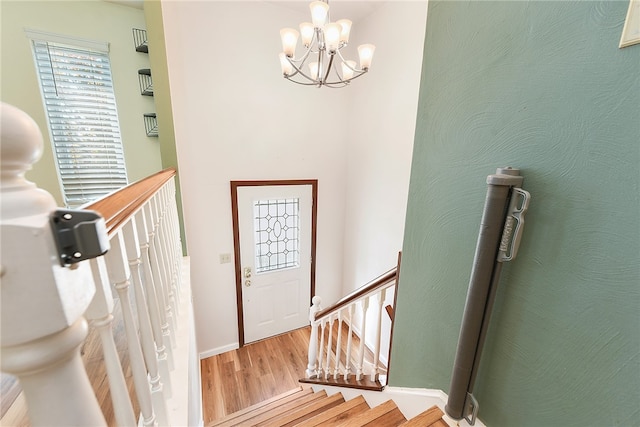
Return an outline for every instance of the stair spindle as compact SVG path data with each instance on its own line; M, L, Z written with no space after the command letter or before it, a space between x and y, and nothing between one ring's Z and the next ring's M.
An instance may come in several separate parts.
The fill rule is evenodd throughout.
M175 338L176 324L176 320L173 309L175 303L171 289L171 280L167 264L166 245L166 237L164 231L163 223L159 206L159 196L156 194L150 201L151 208L154 215L155 223L154 227L155 233L155 239L156 253L158 257L159 264L158 266L162 279L161 283L163 288L163 292L165 296L165 304L166 318L168 322L171 336ZM172 346L175 347L175 341L172 339Z
M113 312L114 302L104 257L90 259L91 270L96 286L96 294L85 314L91 326L96 328L100 337L106 371L116 422L118 426L136 425L136 420L119 356L113 334Z
M326 364L324 374L324 379L328 379L331 374L331 356L333 336L333 331L334 317L330 316L328 320L328 337L327 341L326 360Z
M325 329L326 323L323 319L320 322L321 331L319 351L318 368L317 378L322 378L323 376L323 365L324 345Z
M347 308L348 315L349 319L349 327L347 341L347 349L346 354L344 376L344 380L346 381L350 378L351 374L351 349L352 345L353 325L353 316L354 304L350 304Z
M157 425L154 411L151 402L150 386L147 377L147 372L130 301L129 290L131 273L126 258L125 245L123 239L122 232L118 231L111 239L111 250L105 255L107 263L109 276L120 298L125 329L134 384L140 406L143 419L143 426Z
M356 378L358 381L362 380L363 376L364 361L365 347L365 343L367 320L367 316L366 316L369 305L369 297L364 298L361 302L362 326L359 347L359 352L357 362Z
M379 369L380 371L379 362L380 347L381 337L381 329L383 314L383 305L386 295L386 289L382 289L378 295L378 308L376 311L377 316L376 327L376 331L374 347L374 352L373 369L371 375L371 381L377 381L379 377Z
M308 364L305 373L307 378L317 375L318 341L318 323L315 319L315 314L320 311L321 298L318 296L314 296L312 300L312 306L310 307L309 318L311 327L311 331L308 352Z
M162 331L164 345L167 351L169 368L173 371L174 367L172 354L173 344L172 340L174 336L171 332L170 327L170 323L167 317L167 306L165 290L163 283L163 277L161 273L161 263L157 248L158 248L156 231L157 229L151 203L147 203L143 209L147 223L149 227L149 254L151 263L152 277L156 292Z
M163 384L159 371L155 345L147 304L147 300L143 288L141 270L141 257L137 231L135 217L131 217L129 221L124 225L122 231L133 284L139 329L139 337L142 347L143 354L148 373L151 390L151 397L154 410L158 422L160 426L168 425L168 420L165 397L163 391Z
M157 354L157 358L161 377L162 379L164 396L168 398L172 397L172 390L170 376L169 352L164 341L161 324L157 296L151 269L151 263L149 253L149 237L146 220L143 210L139 210L135 215L141 256L143 283L146 296L150 320Z
M333 375L334 379L338 379L340 372L339 373L340 367L341 341L342 333L342 325L343 321L342 314L342 310L339 310L337 314L338 326L337 335L336 350L335 354L336 358L335 366Z

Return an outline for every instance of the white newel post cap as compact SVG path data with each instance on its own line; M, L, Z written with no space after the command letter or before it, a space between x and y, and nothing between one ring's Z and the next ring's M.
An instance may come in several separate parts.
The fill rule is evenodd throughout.
M69 327L84 313L95 291L88 262L79 262L73 270L60 265L49 221L49 214L57 208L54 197L25 179L24 174L41 157L43 145L42 135L36 123L25 112L3 102L0 106L0 198L1 202L0 217L1 234L0 307L0 344L4 347L26 343L52 334Z

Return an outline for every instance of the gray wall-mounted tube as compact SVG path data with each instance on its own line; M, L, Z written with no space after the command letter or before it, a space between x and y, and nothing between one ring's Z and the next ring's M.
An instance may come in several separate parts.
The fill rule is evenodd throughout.
M446 413L453 419L461 419L468 415L466 408L467 393L471 393L475 376L474 367L477 368L482 344L488 323L488 318L493 299L499 278L501 265L496 260L511 194L511 188L522 184L523 179L519 174L519 170L510 168L499 168L495 174L487 177L488 186L476 249L463 316L447 403L445 407Z

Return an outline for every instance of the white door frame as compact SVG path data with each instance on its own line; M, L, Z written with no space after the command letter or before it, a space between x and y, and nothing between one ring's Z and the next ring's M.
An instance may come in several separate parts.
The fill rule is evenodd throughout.
M234 254L236 289L237 312L238 324L238 339L240 348L245 345L243 312L242 277L240 255L240 239L238 213L238 199L237 191L238 187L251 186L273 186L296 185L310 185L312 190L311 225L311 241L310 296L312 299L315 294L316 253L317 209L318 179L308 179L304 180L275 180L253 181L230 181L231 193L234 247Z

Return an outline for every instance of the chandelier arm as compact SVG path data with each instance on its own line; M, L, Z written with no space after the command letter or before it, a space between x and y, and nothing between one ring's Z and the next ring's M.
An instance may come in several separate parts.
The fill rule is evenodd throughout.
M342 62L350 69L355 72L363 73L367 71L368 70L363 69L359 69L357 68L351 67L342 55L339 49L337 52Z
M316 53L312 51L313 46L313 42L317 39L316 33L314 30L314 34L305 53L301 59L299 60L295 60L294 58L294 61L299 62L301 67L303 66L305 61L311 52L312 53Z
M289 75L285 75L284 77L293 82L301 84L313 85L317 85L318 83L317 79L312 78L309 76L300 68L294 63L291 61L289 61L296 71L293 74ZM305 78L314 83L301 83L289 78L294 76L297 74L299 74Z
M369 67L357 68L355 61L347 61L343 56L340 50L349 44L345 40L339 41L333 39L334 34L332 33L331 44L334 48L334 42L338 41L335 51L327 51L326 36L319 22L313 22L313 34L310 34L311 24L305 23L299 25L303 34L303 41L310 36L308 45L303 43L305 51L299 59L295 59L295 52L290 56L286 56L288 64L282 63L284 77L288 80L297 84L308 86L339 88L350 85L351 80L359 77L368 72ZM310 62L309 71L304 72L305 66L312 54L317 54L317 62ZM327 20L331 22L328 7L323 7ZM339 68L335 55L336 51L343 65ZM312 19L318 18L315 14L312 6ZM330 81L332 67L334 80ZM283 39L283 47L289 41ZM372 56L374 46L369 48ZM329 0L320 0L328 5ZM346 75L351 75L349 79L345 79ZM345 31L344 23L341 31ZM299 73L300 77L294 79ZM330 57L325 59L325 54ZM348 27L352 26L349 21ZM332 26L331 31L335 31Z
M362 72L359 74L355 75L350 79L344 81L330 82L324 83L328 85L330 84L334 84L343 83L347 84L353 80L357 78L362 76L362 75L366 74L366 72Z
M323 62L323 51L320 47L320 49L318 52L318 60L317 64L318 64L317 74L315 78L313 80L317 82L318 83L322 84L322 79L321 74Z
M317 86L317 83L310 83L300 82L290 78L290 76L284 76L286 79L294 83L301 85L313 86Z
M326 72L324 77L322 81L326 83L327 80L329 76L329 74L331 70L334 58L334 57L335 56L330 54L329 64L328 64Z

